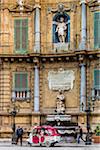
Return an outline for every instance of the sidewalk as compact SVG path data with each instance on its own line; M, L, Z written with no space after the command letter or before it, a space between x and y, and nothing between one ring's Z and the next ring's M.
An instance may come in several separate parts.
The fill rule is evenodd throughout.
M80 142L80 144L76 143L71 143L59 142L61 143L57 143L56 146L60 146L59 145L63 147L96 147L94 146L99 147L100 147L100 143L98 144L99 143L95 144L97 143L93 143L90 145L85 145L85 143L84 142ZM1 139L0 137L0 147L4 146L9 147L13 145L15 144L11 144L11 139L6 139L8 138ZM27 146L27 143L24 139L23 144L23 146ZM16 146L17 146L17 145L16 144Z

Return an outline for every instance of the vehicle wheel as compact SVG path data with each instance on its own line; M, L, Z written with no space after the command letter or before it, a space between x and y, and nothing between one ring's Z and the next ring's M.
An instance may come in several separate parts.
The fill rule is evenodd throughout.
M28 142L28 144L31 148L32 144Z
M44 146L43 143L40 143L40 146L43 147Z
M50 147L51 145L52 144L48 141L46 141L45 144L46 147Z
M54 143L50 145L52 146L50 147L54 147Z

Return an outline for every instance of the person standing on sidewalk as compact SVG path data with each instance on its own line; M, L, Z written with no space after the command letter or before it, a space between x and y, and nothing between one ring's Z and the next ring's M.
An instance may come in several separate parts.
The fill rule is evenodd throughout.
M81 139L85 142L83 138L83 131L81 127L82 126L79 126L79 130L78 139L77 138L78 145L80 143L80 139Z
M18 127L16 131L17 140L16 138L16 143L17 145L20 138L20 144L22 147L22 143L23 133L23 128L19 126Z

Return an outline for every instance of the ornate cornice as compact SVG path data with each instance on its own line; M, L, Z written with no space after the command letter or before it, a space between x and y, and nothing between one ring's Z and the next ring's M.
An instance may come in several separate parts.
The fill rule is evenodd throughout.
M65 7L63 3L59 3L57 8L48 7L47 11L49 12L47 13L52 13L50 12L54 13L58 12L58 13L62 14L66 11L67 12L71 10L71 8L69 7Z
M89 6L91 11L96 11L100 10L100 0L87 0L88 6Z
M8 12L17 13L28 13L33 11L34 9L34 4L32 4L30 5L23 2L22 4L20 3L21 1L16 2L18 3L9 4L11 3L4 4L2 3L0 7L1 7L1 11L2 10L8 9L10 11Z
M94 60L98 60L100 58L100 54L99 50L97 51L87 51L83 50L85 51L73 51L66 53L46 54L39 54L37 55L33 53L34 54L20 55L9 55L11 54L7 55L1 55L0 58L2 63L5 62L16 62L17 60L17 63L25 62L30 63L39 64L41 62L48 62L46 61L53 62L59 61L63 62L61 61L67 62L65 61L72 62L79 62L77 61L84 62L82 61L90 59Z

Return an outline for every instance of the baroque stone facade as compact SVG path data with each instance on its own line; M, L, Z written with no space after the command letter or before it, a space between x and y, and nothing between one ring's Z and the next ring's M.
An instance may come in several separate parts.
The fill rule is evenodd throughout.
M13 123L13 119L10 113L9 113L13 106L13 104L19 107L18 113L15 118L15 124L23 126L25 131L28 131L35 124L41 124L46 122L46 117L51 114L54 115L56 106L56 98L58 94L59 90L63 90L65 98L65 115L71 115L71 121L82 125L85 129L86 125L86 110L89 98L90 96L91 104L91 108L94 107L94 110L91 114L91 126L93 130L98 123L100 123L100 76L100 45L97 44L100 43L100 39L96 40L97 36L97 32L100 38L100 29L98 26L98 30L99 31L95 32L96 26L97 28L96 21L100 22L100 7L98 2L93 0L59 0L47 0L25 0L20 1L14 0L1 0L0 3L0 137L9 136L12 131L11 127ZM60 41L58 34L56 30L58 24L61 23L61 36L63 36L63 31L62 22L60 22L60 17L64 17L64 23L66 26L66 30L65 28L66 35L63 42ZM96 13L99 16L95 22L95 19ZM91 92L91 89L95 89ZM95 99L95 101L91 101Z

